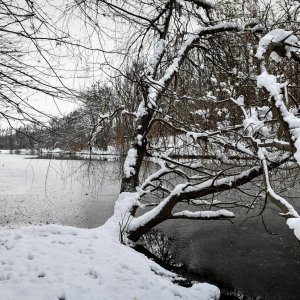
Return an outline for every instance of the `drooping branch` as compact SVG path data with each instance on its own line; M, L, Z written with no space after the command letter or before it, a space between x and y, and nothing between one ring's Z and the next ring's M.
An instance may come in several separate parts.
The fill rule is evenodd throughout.
M295 209L287 200L280 196L276 194L271 186L269 176L269 171L267 162L264 154L262 150L263 149L259 149L259 156L262 162L263 167L264 179L266 188L266 192L267 194L271 199L273 203L283 211L283 216L288 217L293 217L298 218L300 217L296 210Z
M247 183L263 174L263 166L256 166L235 176L228 176L223 178L217 179L216 178L204 181L203 183L193 185L189 182L177 185L170 195L166 198L157 206L148 212L137 218L133 218L128 227L128 237L132 240L137 240L139 237L150 229L164 221L172 217L172 211L176 204L184 200L200 198L212 194L232 189ZM269 164L269 168L270 170L281 165L290 158L286 157L279 161Z

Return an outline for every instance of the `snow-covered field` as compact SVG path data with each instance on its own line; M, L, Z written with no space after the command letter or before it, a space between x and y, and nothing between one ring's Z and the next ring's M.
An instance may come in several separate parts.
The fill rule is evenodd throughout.
M182 287L172 283L175 275L163 269L158 265L141 254L128 247L121 244L118 240L117 226L109 221L101 227L94 229L80 229L72 227L53 225L24 227L17 229L0 229L0 298L7 300L63 300L136 299L206 299L218 299L220 293L217 287L205 283L195 284L190 288Z

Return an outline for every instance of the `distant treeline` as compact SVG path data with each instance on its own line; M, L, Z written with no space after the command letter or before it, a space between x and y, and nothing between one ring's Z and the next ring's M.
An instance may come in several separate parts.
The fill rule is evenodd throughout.
M79 109L64 117L58 118L53 118L47 125L43 126L32 125L25 127L0 129L0 150L11 150L26 149L37 150L44 149L53 150L58 148L66 151L79 152L79 151L95 149L100 150L107 150L108 146L112 146L114 144L116 133L115 124L101 124L101 130L98 130L97 125L97 118L93 116L91 111L88 112L84 109Z
M109 146L113 146L120 154L125 149L133 130L133 119L130 113L122 114L123 106L120 102L121 98L123 102L128 98L128 106L131 110L137 100L135 91L132 87L131 81L119 82L113 86L97 82L82 93L79 100L80 108L63 117L54 117L48 120L47 124L36 124L18 128L11 128L0 130L0 149L12 150L21 149L54 149L59 148L66 151L78 151L95 149L106 150ZM135 76L136 70L134 69L127 77Z
M34 144L32 140L28 135L24 133L23 129L21 130L15 130L11 128L7 128L9 129L0 130L0 148L1 150L5 149L6 150L30 149L34 149Z

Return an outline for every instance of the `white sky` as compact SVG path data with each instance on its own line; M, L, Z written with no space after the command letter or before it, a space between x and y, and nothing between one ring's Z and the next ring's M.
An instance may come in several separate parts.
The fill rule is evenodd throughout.
M38 41L40 48L44 50L40 54L30 41L21 39L16 35L8 35L7 37L17 42L25 53L21 61L31 66L27 71L25 67L24 72L30 72L43 80L46 84L58 86L62 86L62 82L65 87L82 91L89 87L93 82L105 80L105 72L101 71L108 68L103 65L105 61L101 51L93 51L85 49L82 47L70 46L56 42L42 41ZM88 47L99 49L104 45L106 49L114 49L113 41L99 32L95 32L92 27L87 25L80 15L74 11L67 15L63 13L75 1L63 0L53 0L49 1L45 0L38 0L42 8L39 12L42 18L46 19L50 24L50 29L52 30L51 24L58 29L55 34L60 37L68 34L72 37L65 39L69 41ZM37 109L45 113L58 116L65 115L76 109L78 105L72 97L67 97L63 100L49 96L45 94L28 89L22 88L20 96ZM42 27L37 36L49 36L48 29ZM101 28L108 30L110 25L106 19L102 18ZM29 32L31 30L30 26L32 19L24 23ZM15 2L22 7L26 7L25 0ZM38 28L40 24L33 20L34 27ZM3 121L0 121L0 127L5 126ZM44 72L44 75L40 75L37 70ZM55 77L56 73L60 79ZM20 27L16 29L20 32ZM55 36L51 32L50 36ZM105 58L110 59L107 55ZM32 66L35 68L30 70ZM52 67L54 71L50 71ZM34 111L34 115L38 114Z

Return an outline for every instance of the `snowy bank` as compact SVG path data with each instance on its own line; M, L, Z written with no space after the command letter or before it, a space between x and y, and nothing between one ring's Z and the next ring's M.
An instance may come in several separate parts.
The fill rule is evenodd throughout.
M0 287L1 299L10 300L20 299L25 300L63 300L136 299L201 299L206 300L218 299L220 292L216 287L205 283L195 284L190 288L181 287L170 282L177 276L161 268L161 267L141 254L128 247L121 244L112 230L112 222L108 220L108 223L97 229L81 229L57 225L37 226L24 227L19 229L11 229L1 228L0 233Z

